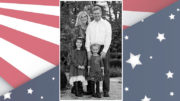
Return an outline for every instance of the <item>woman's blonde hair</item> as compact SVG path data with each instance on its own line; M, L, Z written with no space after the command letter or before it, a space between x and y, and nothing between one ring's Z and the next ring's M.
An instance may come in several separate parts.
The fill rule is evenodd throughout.
M90 17L86 11L82 11L80 12L79 12L76 19L76 23L75 26L77 26L81 25L82 21L81 23L81 18L84 13L87 17L87 24L91 21L90 18Z

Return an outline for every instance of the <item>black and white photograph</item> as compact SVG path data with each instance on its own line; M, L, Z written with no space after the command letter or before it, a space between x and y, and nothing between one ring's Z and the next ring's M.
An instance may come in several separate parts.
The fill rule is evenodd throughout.
M122 36L122 1L60 1L60 34L61 32L60 41L60 99L63 100L121 100L122 98L122 40L121 42Z

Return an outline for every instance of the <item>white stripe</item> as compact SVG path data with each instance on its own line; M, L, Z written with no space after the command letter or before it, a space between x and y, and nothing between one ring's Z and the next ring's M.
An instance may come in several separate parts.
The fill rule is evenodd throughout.
M123 11L122 15L123 14L122 22L123 20L123 25L130 26L131 26L144 19L152 15L153 14L155 13L149 12L143 12L129 11Z
M0 77L0 96L4 94L13 89L13 87L8 84L5 80Z
M0 15L0 20L1 18L0 24L2 24L3 25L11 28L25 33L39 38L53 43L59 45L60 37L60 32L59 28L56 28L40 24L36 23L35 23L28 21L23 20L10 17L2 15Z
M52 64L29 52L9 42L1 38L0 37L0 42L1 56L2 58L13 66L20 71L26 75L30 78L32 79L51 69L56 66Z
M60 14L60 10L59 6L50 6L38 5L24 4L9 3L0 3L0 8L4 8L9 9L17 10L30 12L37 13L45 14L59 16Z

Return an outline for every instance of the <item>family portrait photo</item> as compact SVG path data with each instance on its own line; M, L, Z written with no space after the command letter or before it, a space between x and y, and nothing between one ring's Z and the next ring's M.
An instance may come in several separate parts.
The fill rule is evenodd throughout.
M122 35L122 1L60 1L60 35L61 33L60 40L60 99L63 100L121 100L122 98L122 41L121 43Z

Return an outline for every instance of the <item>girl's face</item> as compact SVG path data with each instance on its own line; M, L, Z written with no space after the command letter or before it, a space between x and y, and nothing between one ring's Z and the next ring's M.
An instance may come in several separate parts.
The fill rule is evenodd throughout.
M82 40L77 40L76 42L76 46L79 50L82 46Z
M87 15L86 14L82 14L81 17L81 21L83 24L87 23L88 19Z
M95 54L99 52L99 46L92 46L92 52Z

